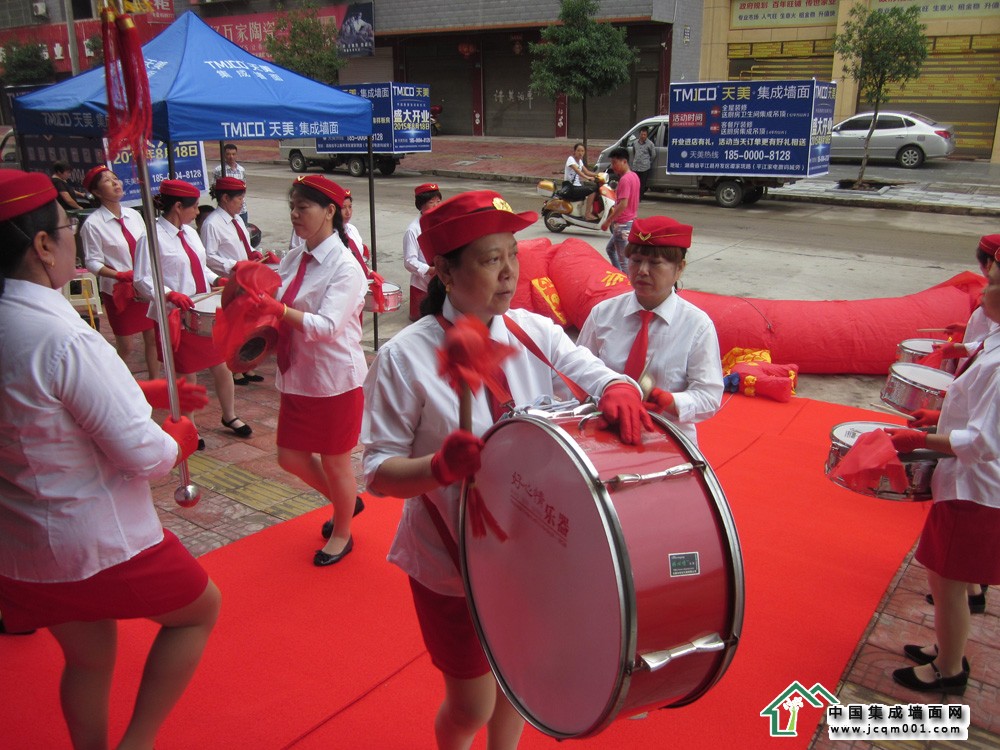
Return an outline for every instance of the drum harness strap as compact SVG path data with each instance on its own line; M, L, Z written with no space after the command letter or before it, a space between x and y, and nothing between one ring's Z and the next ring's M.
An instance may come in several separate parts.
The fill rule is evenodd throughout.
M510 332L525 348L557 374L575 397L582 403L589 395L576 383L553 366L551 362L532 339L515 321L505 315L501 317ZM442 541L457 569L461 570L458 546L439 510L425 493L421 499L437 530ZM488 389L488 394L494 419L498 420L503 411L512 409L514 402L505 377L501 377L501 386L495 391ZM443 329L447 331L453 324L439 313L436 318Z

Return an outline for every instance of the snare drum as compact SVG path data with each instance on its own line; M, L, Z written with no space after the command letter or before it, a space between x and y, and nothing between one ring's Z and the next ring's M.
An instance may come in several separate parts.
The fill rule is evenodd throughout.
M366 312L384 313L397 311L401 307L402 301L402 291L399 286L388 282L382 282L383 302L381 310L377 308L370 280L367 291L363 310Z
M215 324L216 312L220 305L220 299L214 294L210 296L195 300L194 309L181 311L182 323L187 330L199 336L212 337L212 331Z
M941 344L946 343L938 339L924 338L916 338L903 340L897 347L897 361L907 363L917 363L925 357L933 353L935 344ZM943 359L938 369L951 373L955 372L957 359Z
M898 362L891 365L887 381L880 394L881 400L889 406L909 414L921 409L939 410L943 401L944 393L955 377L941 370L911 363Z
M481 467L475 478L484 504L509 537L503 543L493 534L473 535L464 498L460 530L463 577L474 624L497 679L515 708L538 729L558 739L597 734L618 716L632 716L654 708L683 705L699 698L723 675L733 656L742 629L744 594L742 559L734 521L720 484L698 449L663 418L652 414L657 431L645 434L642 447L622 445L616 433L598 427L596 416L542 415L532 412L497 422L486 434Z
M924 500L931 499L931 477L937 463L937 454L929 451L918 451L900 457L907 475L908 486L904 493L894 492L890 487L889 477L885 476L881 477L875 487L862 491L848 486L838 478L830 475L861 435L875 430L888 428L899 429L900 425L896 424L864 421L840 423L832 428L830 435L831 445L824 469L826 475L836 484L868 496L893 500Z

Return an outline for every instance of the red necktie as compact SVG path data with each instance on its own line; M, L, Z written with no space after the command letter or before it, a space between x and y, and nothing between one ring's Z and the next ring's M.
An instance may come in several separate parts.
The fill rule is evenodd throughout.
M196 289L196 293L203 293L207 291L207 287L201 263L194 250L190 247L185 238L183 230L178 233L179 239L188 257Z
M243 245L248 259L252 258L253 251L243 230L237 218L233 218L232 222L235 227L241 241Z
M136 241L134 237L127 228L123 217L115 219L120 225L123 237L127 244L130 255L134 264L134 258L136 247Z
M350 237L348 237L349 246L354 256L361 266L366 278L370 277L371 273L368 266L364 260L362 253L360 252L354 239Z
M637 381L645 368L648 348L648 332L649 324L654 315L652 311L642 309L639 313L641 324L625 364L624 374Z
M295 276L279 300L287 306L292 306L303 283L307 265L312 256L308 253L303 253ZM282 323L276 350L277 362L280 370L283 374L290 365L290 349L292 329L287 324Z

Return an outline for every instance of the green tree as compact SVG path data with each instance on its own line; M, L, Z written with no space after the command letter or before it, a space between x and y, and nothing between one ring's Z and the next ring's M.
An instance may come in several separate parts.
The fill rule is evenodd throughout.
M920 10L918 6L900 7L872 11L860 3L852 8L842 33L835 35L833 49L844 58L845 74L857 81L861 98L873 107L872 123L865 139L865 149L856 186L861 186L868 160L870 140L874 131L880 106L889 101L890 85L899 85L902 89L907 82L918 77L923 63L927 57L929 41L924 33L925 27L920 21Z
M275 63L293 71L329 85L338 83L339 69L346 63L337 46L337 29L333 23L325 23L317 17L317 5L310 0L297 9L288 11L282 10L277 17L275 35L265 40L265 48Z
M104 55L103 36L99 33L89 37L84 40L85 47L89 49L92 54L90 58L90 69L104 66Z
M530 87L542 96L554 99L560 93L565 94L568 99L581 102L582 108L583 144L587 147L588 98L607 95L631 79L632 68L638 60L638 50L626 44L626 30L593 20L599 9L598 0L561 0L559 23L542 29L541 42L529 44L529 49L532 56Z
M45 47L39 43L31 43L21 44L16 41L11 41L3 47L4 57L3 65L4 69L3 80L8 85L15 85L50 82L54 80L55 72L53 62L44 56Z

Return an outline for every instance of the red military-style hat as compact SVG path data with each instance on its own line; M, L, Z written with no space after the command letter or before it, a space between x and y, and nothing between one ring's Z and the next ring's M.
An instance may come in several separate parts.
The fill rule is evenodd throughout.
M1000 260L1000 234L990 234L982 237L979 242L978 249L990 255L996 260Z
M421 232L418 241L427 262L431 263L435 256L445 254L461 247L481 237L498 232L517 232L534 223L538 217L537 213L530 211L516 214L499 193L487 190L465 192L444 201L420 217Z
M215 191L226 192L246 192L246 184L244 181L231 177L219 177L214 184Z
M324 177L317 175L306 175L295 178L293 185L303 185L315 189L330 198L338 207L342 209L344 199L349 193L337 183Z
M103 172L112 171L105 165L98 165L88 170L83 179L82 183L85 190L91 192L94 185Z
M628 239L628 243L643 246L653 246L685 248L691 247L693 227L679 222L669 217L663 216L656 216L634 220Z
M160 195L181 198L200 197L201 191L193 185L185 181L173 179L166 179L161 182L159 191Z
M0 221L5 221L35 210L55 200L57 196L57 191L49 177L41 173L30 173L17 170L0 170Z
M425 183L417 186L414 190L415 197L425 193L436 192L441 192L438 183Z

